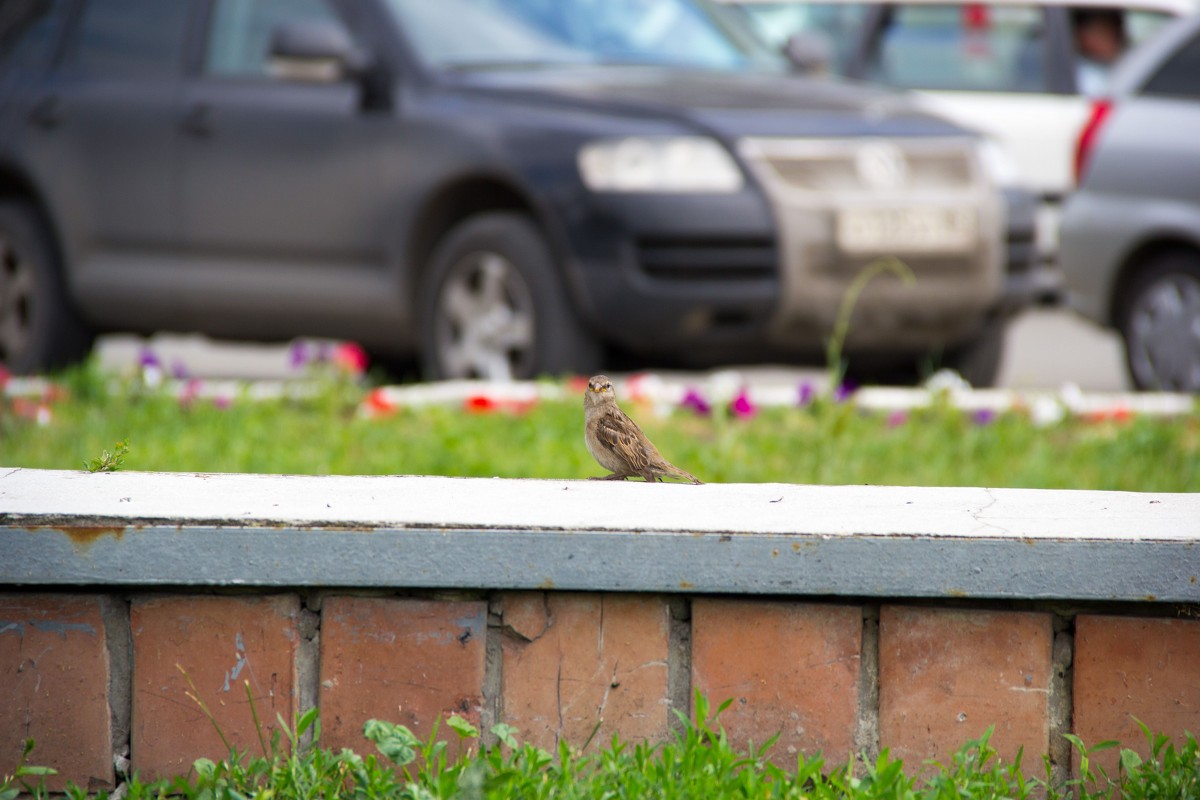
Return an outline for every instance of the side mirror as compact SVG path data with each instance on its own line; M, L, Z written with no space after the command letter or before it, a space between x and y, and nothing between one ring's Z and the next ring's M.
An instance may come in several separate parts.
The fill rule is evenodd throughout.
M826 72L833 57L832 49L827 39L822 35L811 32L798 32L789 37L782 49L784 54L788 60L797 71L812 73Z
M369 57L354 44L347 32L338 23L322 20L296 20L281 22L271 33L268 67L273 76L288 80L316 83L331 83L363 77L369 66Z

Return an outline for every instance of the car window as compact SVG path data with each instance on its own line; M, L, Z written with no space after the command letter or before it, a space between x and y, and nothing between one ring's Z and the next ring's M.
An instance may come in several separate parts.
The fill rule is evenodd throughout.
M870 79L897 87L917 89L1020 92L1042 92L1047 90L1044 38L1044 12L1033 6L990 6L982 4L943 5L914 4L893 6L868 61L867 75Z
M400 20L414 47L426 61L439 66L466 68L581 62L631 64L670 64L714 69L783 68L779 55L770 52L733 9L702 0L436 0L389 0L389 6Z
M864 24L870 6L865 3L777 2L754 2L741 4L737 7L746 15L755 31L774 47L782 49L790 38L797 34L809 34L819 36L828 46L832 55L832 68L839 73L844 70L857 37Z
M215 5L208 38L205 60L205 70L208 74L227 77L270 77L269 53L272 34L279 24L288 20L314 20L341 23L336 13L324 0L218 0Z
M66 0L12 0L0 5L0 69L34 69L45 66L49 62L65 16Z
M136 77L154 77L181 70L185 27L192 0L155 0L149 3L144 0L87 0L68 61L70 68L92 75L127 78Z
M1197 36L1183 46L1153 74L1142 89L1142 94L1156 96L1175 98L1200 99L1200 36Z
M1135 46L1155 35L1158 31L1175 18L1171 15L1158 11L1128 9L1124 11L1125 25L1130 46Z
M1122 56L1133 46L1150 37L1172 17L1164 13L1144 10L1125 10L1115 7L1091 7L1082 6L1070 8L1070 18L1075 54L1076 89L1079 93L1091 96L1099 96L1108 92L1111 73Z

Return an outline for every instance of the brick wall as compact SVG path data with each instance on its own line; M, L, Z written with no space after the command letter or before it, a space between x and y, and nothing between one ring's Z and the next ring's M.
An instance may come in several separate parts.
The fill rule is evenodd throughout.
M670 735L674 709L686 710L694 687L716 702L734 700L721 720L734 740L747 745L781 732L774 758L785 765L798 753L822 750L830 761L887 747L911 764L946 754L995 725L994 744L1009 759L1022 747L1029 772L1039 774L1044 753L1066 771L1071 754L1060 734L1072 730L1091 743L1112 737L1145 751L1134 717L1169 735L1200 731L1200 620L1166 604L1104 607L1076 614L1059 606L865 603L566 592L427 593L421 597L307 591L242 594L162 594L0 593L0 773L12 770L26 736L38 741L33 762L58 768L54 789L70 781L95 789L114 786L113 754L127 754L144 779L184 772L197 756L222 757L222 741L190 693L197 693L235 747L259 749L250 696L268 738L276 718L320 705L325 746L368 750L360 728L370 716L402 722L424 736L436 720L454 712L486 726L501 719L520 728L520 738L548 747L563 738L579 744L600 721L598 737L659 740Z

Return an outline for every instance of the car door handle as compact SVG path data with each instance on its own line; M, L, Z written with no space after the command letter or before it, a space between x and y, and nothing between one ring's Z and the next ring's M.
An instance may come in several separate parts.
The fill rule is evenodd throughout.
M184 116L181 127L184 132L198 138L210 138L215 132L211 107L205 104L199 104L192 107Z
M50 95L42 98L35 102L29 113L29 118L31 122L39 127L47 129L55 128L63 122L64 116L64 106L62 100L58 96Z

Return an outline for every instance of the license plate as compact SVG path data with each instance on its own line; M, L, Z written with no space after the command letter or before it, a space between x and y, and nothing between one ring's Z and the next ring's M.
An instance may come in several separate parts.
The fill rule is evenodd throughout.
M879 253L949 253L970 250L975 247L977 238L977 218L973 210L957 208L918 207L905 209L895 208L846 209L839 212L837 218L837 244L841 251L852 254Z

